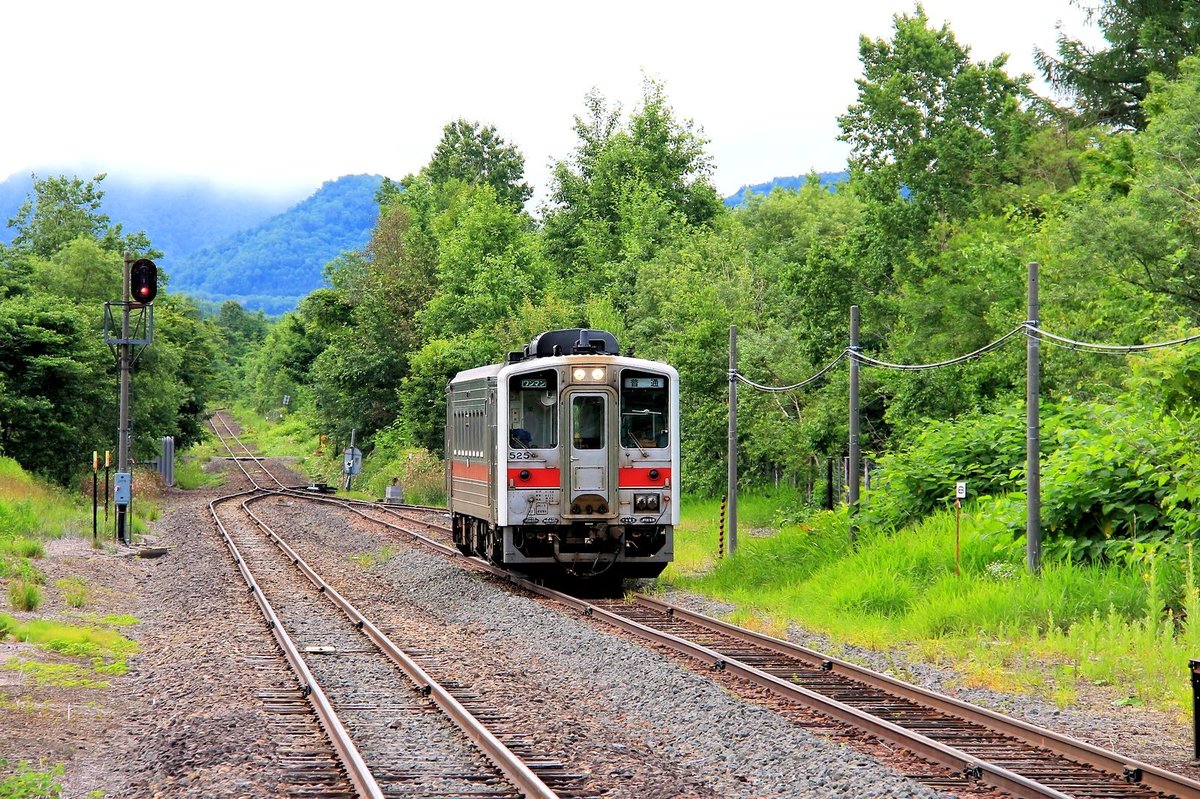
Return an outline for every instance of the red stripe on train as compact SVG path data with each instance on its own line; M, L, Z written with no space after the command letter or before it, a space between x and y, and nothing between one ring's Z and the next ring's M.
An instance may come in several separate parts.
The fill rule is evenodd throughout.
M556 468L510 468L508 470L508 478L511 484L518 488L561 488L561 471ZM522 477L523 472L526 476Z
M619 468L619 487L624 488L639 488L662 487L671 476L671 468L655 467L651 468ZM651 476L651 472L655 472L655 476Z

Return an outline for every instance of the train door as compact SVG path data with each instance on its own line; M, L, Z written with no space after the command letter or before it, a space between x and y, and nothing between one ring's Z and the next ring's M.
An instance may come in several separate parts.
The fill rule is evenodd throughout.
M565 515L573 517L610 517L615 515L616 469L616 450L611 446L614 402L609 393L601 390L568 391L566 405L568 438L564 443L568 456L568 464L563 475L567 506Z

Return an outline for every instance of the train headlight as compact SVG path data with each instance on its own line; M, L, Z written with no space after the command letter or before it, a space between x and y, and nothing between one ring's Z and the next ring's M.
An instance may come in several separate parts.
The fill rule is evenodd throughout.
M606 376L606 369L603 367L576 367L572 372L572 377L574 382L591 382L600 383L605 382Z
M660 498L658 494L633 494L633 506L635 512L657 512L660 508Z

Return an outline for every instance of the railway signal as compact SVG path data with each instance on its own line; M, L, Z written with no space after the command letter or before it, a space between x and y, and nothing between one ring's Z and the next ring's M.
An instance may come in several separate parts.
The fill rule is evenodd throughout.
M130 284L132 299L135 302L144 304L153 302L157 292L157 266L152 260L142 258L134 261L130 268Z

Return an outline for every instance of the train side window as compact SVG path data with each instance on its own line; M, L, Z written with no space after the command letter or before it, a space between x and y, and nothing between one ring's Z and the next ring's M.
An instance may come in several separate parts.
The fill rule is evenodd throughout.
M557 375L552 369L540 372L517 375L510 378L509 423L510 449L550 449L558 446L558 416Z
M573 397L572 422L574 448L582 450L592 450L605 448L605 423L606 401L604 396L584 395Z
M633 448L663 448L669 445L668 423L669 417L669 391L668 378L663 375L631 370L625 370L622 376L620 403L620 437L622 446Z

